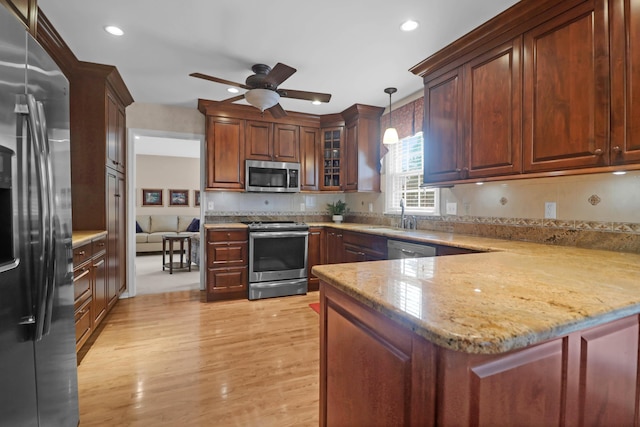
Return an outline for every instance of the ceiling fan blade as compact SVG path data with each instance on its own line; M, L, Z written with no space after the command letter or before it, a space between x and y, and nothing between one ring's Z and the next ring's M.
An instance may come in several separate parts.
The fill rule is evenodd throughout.
M331 98L331 94L304 91L285 89L278 89L277 92L283 97L314 101L316 100L325 103L329 102Z
M272 107L268 109L268 110L274 118L279 118L287 116L286 112L279 103Z
M240 95L233 97L220 101L222 103L231 103L244 99L244 94Z
M272 85L276 87L287 79L293 74L297 71L296 69L281 63L277 63L273 68L268 74L264 80L267 83Z
M215 77L200 73L192 73L188 75L190 76L224 84L239 87L248 90L252 88L244 84L238 83L223 79Z

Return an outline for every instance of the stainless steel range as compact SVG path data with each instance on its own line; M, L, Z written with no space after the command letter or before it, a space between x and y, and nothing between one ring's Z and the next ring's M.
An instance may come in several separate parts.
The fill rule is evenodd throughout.
M303 294L307 294L307 264L309 228L307 224L289 221L246 222L249 228L249 300L273 297Z

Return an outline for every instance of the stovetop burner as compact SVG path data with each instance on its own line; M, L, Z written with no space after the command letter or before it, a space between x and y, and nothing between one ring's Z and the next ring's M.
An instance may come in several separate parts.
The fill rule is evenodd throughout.
M243 221L244 224L248 225L250 231L281 231L304 230L309 230L309 227L306 223L293 221Z

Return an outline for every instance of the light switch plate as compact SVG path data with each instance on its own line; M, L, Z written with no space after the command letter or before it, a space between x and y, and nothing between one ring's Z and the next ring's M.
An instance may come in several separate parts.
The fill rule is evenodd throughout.
M446 213L449 215L457 215L457 203L453 202L447 202L446 205Z
M556 219L556 203L554 202L545 202L545 206L544 217L546 219Z
M207 206L207 210L209 211L213 211L214 209L214 202L212 201L208 201Z

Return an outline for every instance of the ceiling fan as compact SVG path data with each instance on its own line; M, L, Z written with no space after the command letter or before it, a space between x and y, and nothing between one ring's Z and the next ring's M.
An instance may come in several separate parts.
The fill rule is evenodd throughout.
M245 84L238 83L200 73L191 73L190 76L228 85L234 86L248 90L245 94L239 95L220 102L234 102L244 98L250 104L264 112L264 110L268 110L274 118L279 118L288 115L279 103L280 97L299 99L312 101L329 102L331 95L329 94L286 89L281 89L277 87L298 70L281 63L277 63L273 68L263 64L256 64L252 66L252 70L255 74L250 76L246 79Z

